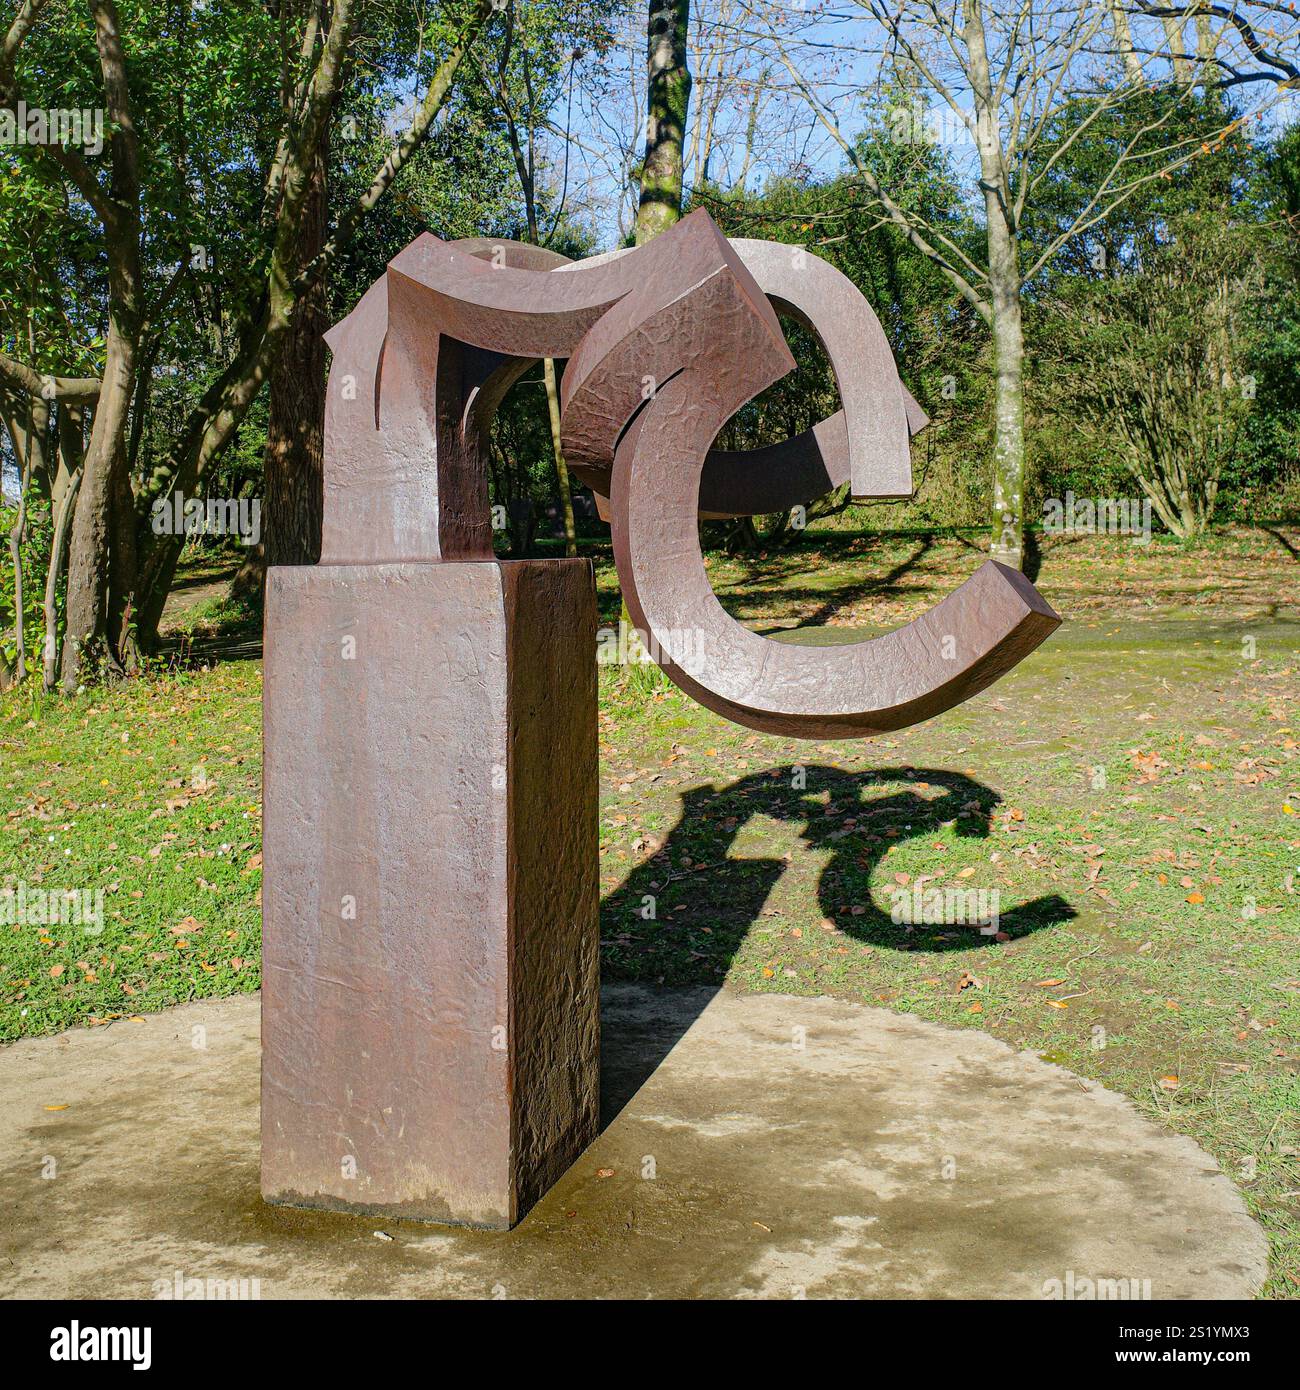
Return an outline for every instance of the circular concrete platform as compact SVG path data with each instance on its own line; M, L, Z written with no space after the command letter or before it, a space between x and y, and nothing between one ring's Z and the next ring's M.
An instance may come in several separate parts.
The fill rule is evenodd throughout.
M987 1036L834 1000L693 990L660 992L620 984L604 994L606 1128L597 1142L513 1233L485 1233L266 1207L258 1193L258 999L195 1003L145 1020L17 1043L0 1052L0 1295L11 1298L145 1298L181 1289L236 1292L272 1297L802 1297L1037 1298L1053 1297L1249 1298L1265 1278L1266 1243L1230 1182L1192 1141L1157 1129L1121 1098Z

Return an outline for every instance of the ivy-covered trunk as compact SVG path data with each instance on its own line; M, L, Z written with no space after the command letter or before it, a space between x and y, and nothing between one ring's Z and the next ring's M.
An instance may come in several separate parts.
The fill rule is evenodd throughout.
M323 514L323 450L327 356L324 333L330 327L326 283L320 277L296 306L283 350L270 375L268 432L264 461L264 505L263 530L265 561L269 565L307 565L319 562ZM327 172L329 133L327 128L310 170L308 190L299 217L295 273L300 273L325 248L327 233Z
M636 245L643 244L676 223L681 217L683 191L684 143L692 81L687 56L690 0L650 0L647 37L648 81L648 108L645 157L641 174L639 207L635 233Z
M650 0L647 31L648 101L645 156L640 178L640 196L634 242L640 247L681 219L684 171L684 145L692 83L687 50L690 10L689 0ZM620 610L620 651L632 651L630 615L624 602ZM633 664L628 671L635 682L643 668Z

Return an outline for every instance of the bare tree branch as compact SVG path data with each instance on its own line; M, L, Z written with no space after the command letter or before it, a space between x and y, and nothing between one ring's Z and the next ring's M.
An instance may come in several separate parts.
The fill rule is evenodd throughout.
M1300 67L1271 50L1262 43L1253 27L1237 8L1209 2L1184 5L1158 5L1145 0L1137 0L1137 8L1132 12L1159 19L1185 19L1190 16L1212 16L1222 19L1237 31L1245 48L1257 61L1275 69L1277 73L1260 72L1254 75L1254 80L1271 80L1285 86L1300 86ZM1295 19L1295 9L1274 4L1262 3L1261 8Z

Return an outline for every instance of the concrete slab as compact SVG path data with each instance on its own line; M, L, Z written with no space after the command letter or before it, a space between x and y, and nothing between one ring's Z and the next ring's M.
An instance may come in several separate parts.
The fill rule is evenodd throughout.
M513 1233L460 1230L266 1206L258 1191L258 999L194 1003L144 1020L16 1043L0 1052L0 1291L8 1298L139 1298L199 1289L176 1280L241 1281L260 1297L730 1297L1020 1298L1143 1295L1159 1298L1249 1298L1265 1278L1266 1243L1231 1183L1199 1147L1144 1120L1126 1100L987 1036L830 999L608 986L603 999L605 1127L600 1137ZM209 1296L239 1290L235 1283L204 1286Z

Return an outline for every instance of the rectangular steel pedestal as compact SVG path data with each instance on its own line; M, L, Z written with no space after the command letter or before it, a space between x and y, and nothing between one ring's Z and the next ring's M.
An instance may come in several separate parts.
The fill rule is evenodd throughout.
M589 561L454 562L273 568L269 571L265 673L262 1193L271 1202L503 1228L517 1222L595 1136L598 1116L598 932L595 592Z

